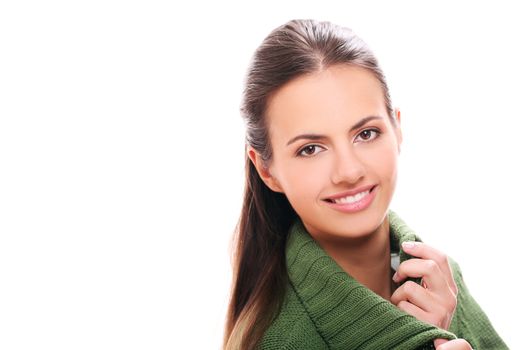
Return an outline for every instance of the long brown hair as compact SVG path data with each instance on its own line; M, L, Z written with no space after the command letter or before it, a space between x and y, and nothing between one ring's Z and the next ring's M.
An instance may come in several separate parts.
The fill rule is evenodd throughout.
M242 210L234 235L233 283L227 316L223 347L227 349L251 349L255 348L281 307L287 283L287 274L285 262L285 247L288 230L297 216L284 194L270 190L260 178L246 151L245 161L246 180ZM351 64L369 69L382 85L386 108L392 124L396 125L386 80L375 57L366 44L349 29L326 22L311 20L292 20L272 31L263 41L254 54L247 74L241 107L241 113L246 125L246 150L250 146L261 155L264 164L269 164L272 154L265 114L269 97L286 83L299 76L320 71L334 64Z

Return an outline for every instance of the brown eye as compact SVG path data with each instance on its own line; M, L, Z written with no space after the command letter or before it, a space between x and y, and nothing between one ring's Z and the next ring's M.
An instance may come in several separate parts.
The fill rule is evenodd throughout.
M317 154L316 150L317 148L320 149L321 147L317 145L308 145L306 146L300 150L298 155L301 156L311 156Z
M366 130L364 131L360 134L364 136L365 136L365 140L366 139L369 139L370 138L370 134L371 130ZM367 136L364 135L369 135Z
M377 138L381 132L379 130L371 129L366 129L359 134L360 137L361 135L365 142L368 142L369 140ZM371 134L374 133L377 135L374 137L372 137Z

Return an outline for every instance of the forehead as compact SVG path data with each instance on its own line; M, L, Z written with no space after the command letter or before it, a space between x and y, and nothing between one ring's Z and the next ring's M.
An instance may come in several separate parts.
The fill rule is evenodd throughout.
M373 73L367 69L361 67L346 65L336 65L318 72L298 77L284 85L273 94L268 102L266 118L268 122L271 138L289 137L291 133L304 132L329 132L343 127L346 129L364 117L371 115L387 116L383 92L380 83Z

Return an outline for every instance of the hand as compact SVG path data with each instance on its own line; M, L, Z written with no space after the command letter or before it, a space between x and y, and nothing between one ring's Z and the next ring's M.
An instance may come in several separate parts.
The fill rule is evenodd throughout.
M444 343L440 343L443 345L436 345L437 339L434 343L436 350L472 350L472 348L468 342L466 340L462 339L454 339L456 340L446 341Z
M457 303L457 296L458 290L446 255L422 242L405 242L402 246L404 251L417 258L406 260L401 264L393 278L394 282L400 282L409 277L422 278L421 286L409 280L402 285L391 295L391 302L404 311L420 320L446 330L449 328Z

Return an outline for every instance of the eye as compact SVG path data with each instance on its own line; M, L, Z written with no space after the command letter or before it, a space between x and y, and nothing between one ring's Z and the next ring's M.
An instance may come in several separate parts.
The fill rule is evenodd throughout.
M363 136L365 142L370 142L368 141L378 138L381 133L382 132L376 129L365 129L367 130L363 130L358 136ZM375 137L371 138L371 133L375 133L376 135Z
M317 149L315 148L321 149L323 148L317 145L308 145L299 150L298 155L298 156L309 157L307 156L312 156L318 153L320 153L315 151Z

